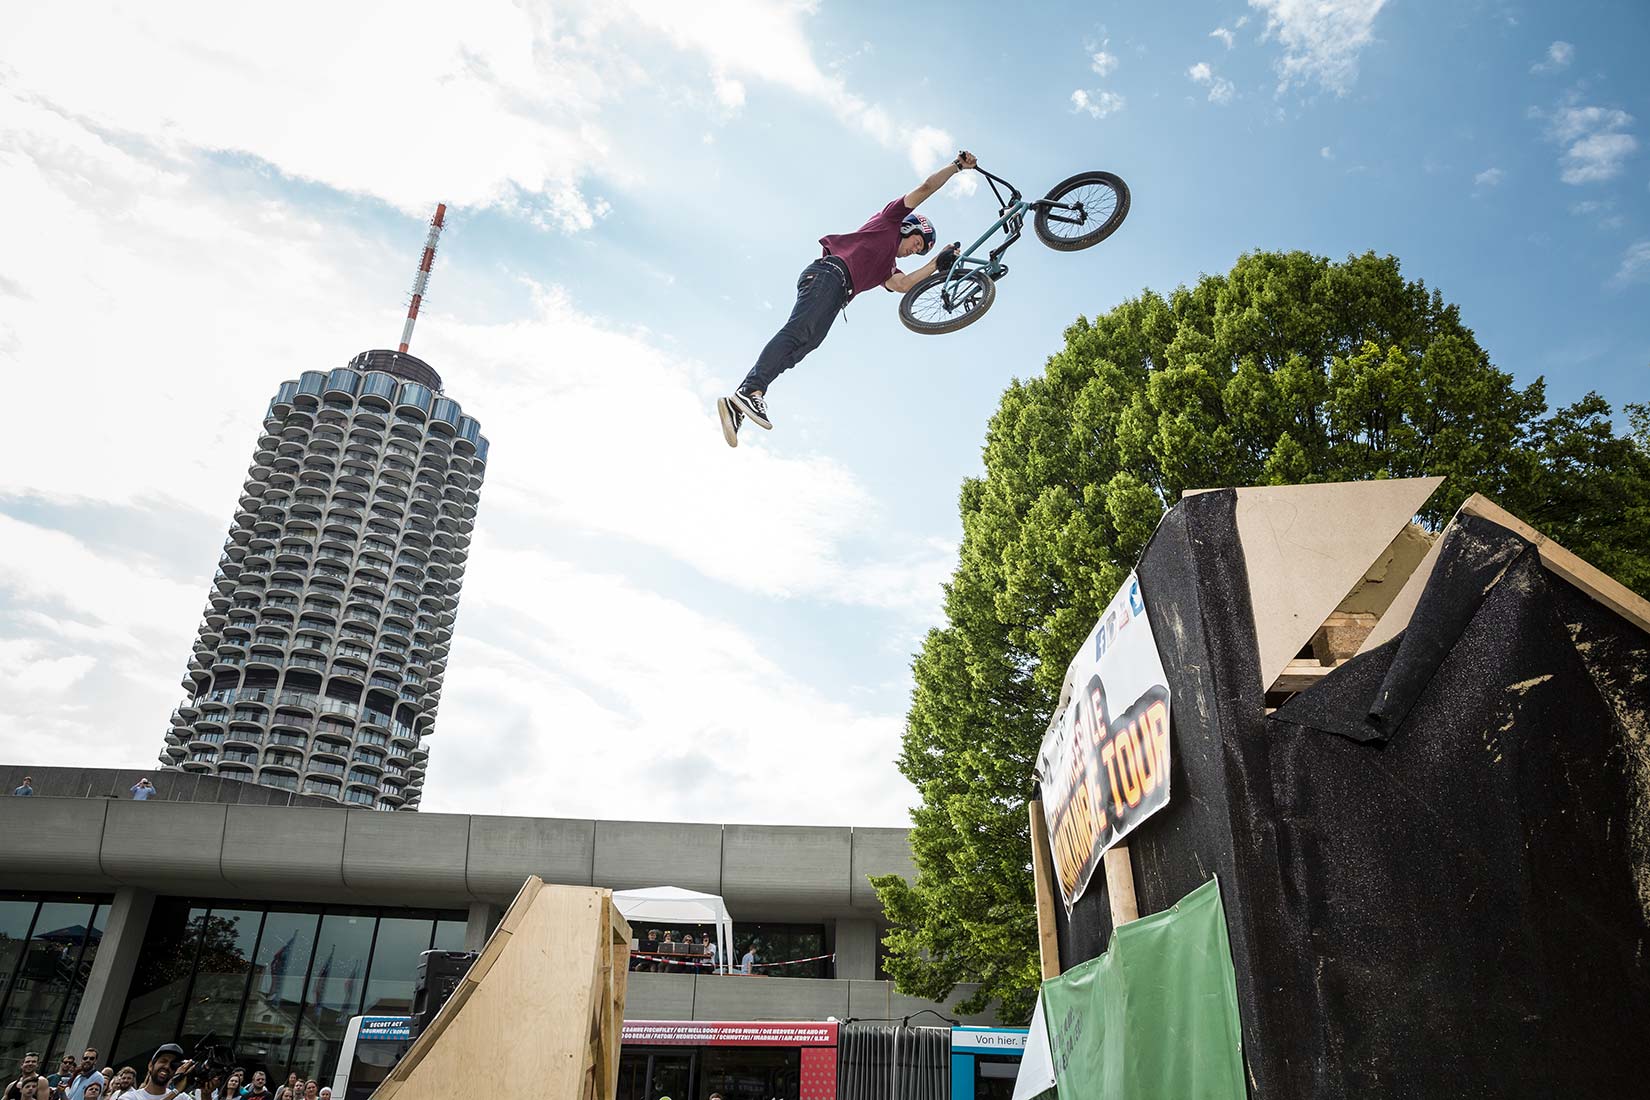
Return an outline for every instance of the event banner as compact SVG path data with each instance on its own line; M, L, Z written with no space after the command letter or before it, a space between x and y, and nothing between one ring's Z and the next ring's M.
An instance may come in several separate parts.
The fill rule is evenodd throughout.
M1149 615L1133 572L1110 603L1068 667L1060 702L1040 747L1036 768L1058 883L1068 913L1087 888L1104 852L1169 801L1170 697Z

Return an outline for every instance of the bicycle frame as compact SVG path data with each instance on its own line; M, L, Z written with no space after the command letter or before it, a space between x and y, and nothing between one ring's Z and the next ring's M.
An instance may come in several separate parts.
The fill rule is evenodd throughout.
M988 278L997 279L1007 272L1007 266L1001 262L1001 257L1021 236L1026 214L1037 209L1077 209L1073 204L1051 202L1046 199L1026 201L1014 185L977 166L976 170L986 178L999 204L1000 215L996 222L959 255L948 273L942 289L942 301L948 309L952 308L952 294L964 275L972 269L982 269ZM982 260L974 254L1000 231L1007 232L1007 237ZM998 184L1008 189L1009 195L1005 198Z

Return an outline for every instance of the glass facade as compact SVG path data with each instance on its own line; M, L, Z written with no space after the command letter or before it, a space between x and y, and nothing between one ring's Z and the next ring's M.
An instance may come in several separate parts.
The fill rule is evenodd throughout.
M824 925L738 922L735 926L735 951L732 962L737 969L745 952L754 946L761 973L781 977L828 978L833 976L833 960L819 957L827 954Z
M0 1066L14 1068L25 1051L40 1051L43 1064L54 1065L80 1002L106 923L109 899L76 895L0 894Z
M289 905L253 906L163 897L155 903L114 1050L120 1064L140 1065L159 1044L176 1041L189 1050L209 1033L234 1046L238 1063L250 1070L264 1069L272 1080L283 1080L289 1070L325 1081L334 1073L348 1019L364 1012L404 1014L410 1005L419 954L431 948L462 950L466 920L459 912Z

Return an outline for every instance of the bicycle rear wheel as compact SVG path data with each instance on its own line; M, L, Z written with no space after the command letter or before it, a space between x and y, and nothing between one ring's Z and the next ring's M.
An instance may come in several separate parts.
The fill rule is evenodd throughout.
M1093 246L1112 234L1128 214L1131 193L1121 178L1109 172L1093 171L1078 174L1058 184L1046 197L1046 201L1070 204L1077 209L1051 209L1042 205L1037 208L1034 220L1035 234L1048 246L1059 251L1077 251Z
M922 334L941 334L955 331L978 320L993 304L996 290L994 281L977 267L961 277L952 287L948 305L944 295L947 273L936 272L912 287L902 298L899 309L900 318L907 328Z

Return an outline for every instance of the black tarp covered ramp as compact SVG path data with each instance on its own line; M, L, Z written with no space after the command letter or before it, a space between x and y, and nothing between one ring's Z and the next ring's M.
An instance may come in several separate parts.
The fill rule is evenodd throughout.
M1471 498L1429 549L1412 526L1381 555L1348 563L1331 543L1349 528L1384 546L1392 534L1367 517L1405 505L1375 481L1369 509L1357 503L1366 486L1209 491L1184 498L1164 519L1137 569L1173 695L1172 799L1126 841L1140 914L1159 911L1218 874L1226 909L1252 1097L1650 1097L1650 605L1481 497ZM1100 877L1068 916L1057 912L1060 960L1066 967L1105 951L1113 925ZM1319 653L1326 631L1304 591L1339 585L1348 571L1361 579L1333 610L1368 634L1356 655ZM1436 482L1413 483L1422 499Z

